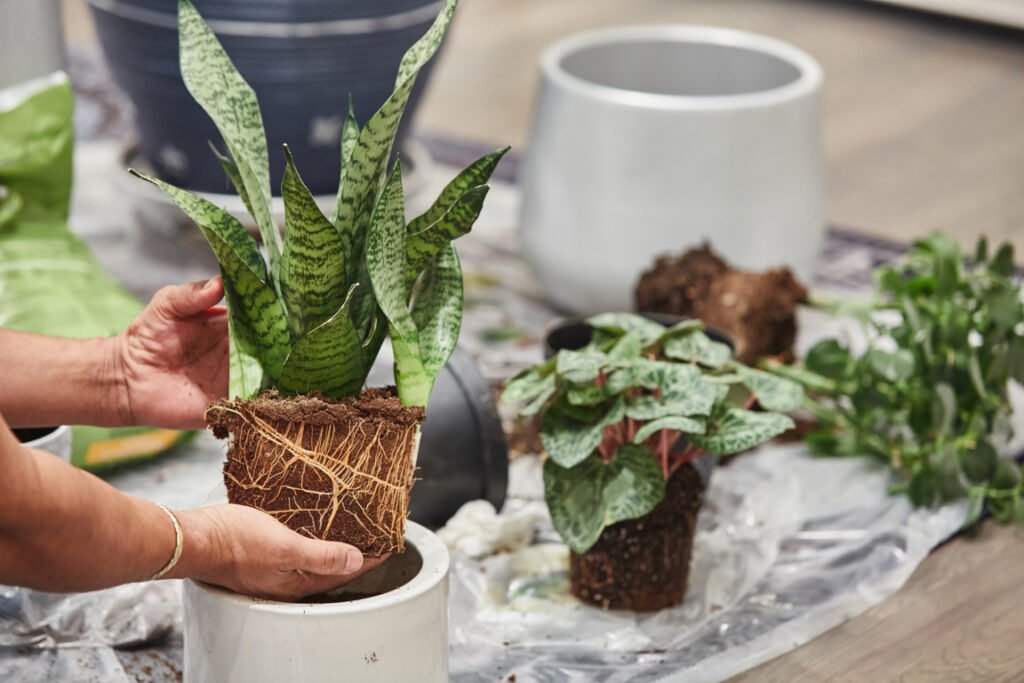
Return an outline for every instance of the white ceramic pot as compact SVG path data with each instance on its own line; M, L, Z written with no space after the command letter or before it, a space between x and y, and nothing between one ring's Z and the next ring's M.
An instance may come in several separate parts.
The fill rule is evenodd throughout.
M660 254L684 250L707 240L733 264L756 269L787 265L809 280L824 234L819 114L820 68L810 56L795 47L767 37L733 30L696 26L653 26L605 29L569 36L547 50L541 60L542 75L529 145L521 173L523 196L522 220L524 253L554 304L577 313L632 309L635 280Z
M72 427L65 425L52 428L36 429L14 429L15 434L21 440L23 447L48 452L66 461L71 462L72 444Z
M340 595L374 594L384 586L399 586L378 595L344 602L312 604L272 602L250 598L192 581L185 581L185 641L184 680L188 683L348 683L448 683L448 644L447 613L449 554L438 537L423 527L409 521L406 532L408 551L402 556L396 556L341 590ZM417 567L416 556L423 560Z

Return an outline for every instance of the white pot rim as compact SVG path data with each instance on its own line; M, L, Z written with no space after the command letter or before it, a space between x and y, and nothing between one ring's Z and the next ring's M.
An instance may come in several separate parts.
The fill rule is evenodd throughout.
M196 581L188 581L211 599L227 602L253 611L270 613L286 616L302 616L306 615L331 616L362 613L405 602L428 592L447 577L450 563L450 558L447 548L437 535L424 527L410 520L406 526L406 540L415 546L422 558L422 566L416 576L399 588L380 595L346 602L330 603L292 603L267 600L240 595L228 590Z
M786 42L759 34L732 29L702 25L673 24L669 25L640 25L597 29L573 34L557 41L545 50L540 59L542 74L558 85L585 97L636 107L663 110L728 110L770 106L812 93L819 88L823 79L823 72L817 61L806 52ZM568 72L562 65L565 58L585 49L622 43L653 40L737 48L773 57L793 66L798 72L797 78L781 86L743 93L719 95L682 95L655 93L618 88L594 82Z

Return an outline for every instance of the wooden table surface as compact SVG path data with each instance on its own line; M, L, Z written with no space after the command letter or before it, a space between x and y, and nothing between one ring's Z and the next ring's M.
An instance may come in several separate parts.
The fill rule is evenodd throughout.
M825 69L824 132L828 190L827 216L832 223L904 241L939 227L969 242L982 233L1024 247L1024 34L920 16L867 3L826 0L465 0L418 120L420 128L485 141L525 145L536 77L536 59L545 46L559 37L578 30L616 24L677 22L721 25L764 33L792 42L817 58ZM1021 531L987 524L976 538L957 539L932 554L896 596L796 650L737 679L744 681L1024 681L1024 545ZM93 40L82 0L65 0L71 41Z

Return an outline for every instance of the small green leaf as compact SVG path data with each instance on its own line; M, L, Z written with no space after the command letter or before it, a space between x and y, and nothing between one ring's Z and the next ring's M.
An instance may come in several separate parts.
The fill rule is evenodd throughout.
M732 351L728 345L712 340L700 330L694 330L687 334L681 334L670 337L664 347L664 354L670 358L686 362L695 362L710 368L720 368L729 362L732 358Z
M968 481L974 484L981 484L988 483L995 475L999 460L996 450L988 442L978 442L974 450L959 452L960 466L961 470Z
M568 382L577 383L585 383L594 381L599 375L601 371L609 362L608 357L604 354L590 350L580 351L571 351L563 349L559 351L556 357L556 371L560 378Z
M597 413L592 421L582 421L568 414L568 407L557 404L545 414L542 422L541 437L545 449L551 459L564 467L571 467L581 462L592 454L601 443L605 426L619 422L623 418L624 412L622 401L617 400Z
M997 464L990 483L991 488L998 490L1009 490L1017 488L1021 482L1021 474L1020 467L1015 463L1009 460L1001 459Z
M956 397L952 388L948 383L941 382L934 385L933 422L937 427L940 434L947 435L951 434L956 416Z
M986 261L988 257L988 242L986 236L982 235L977 241L974 254L974 259L975 263L982 263Z
M892 352L874 348L865 353L865 357L871 370L882 379L891 382L909 379L913 374L914 370L914 360L913 355L908 349L899 349Z
M988 265L988 269L995 274L1005 277L1010 277L1014 272L1014 250L1012 244L1008 243L1003 243L998 249L996 253Z
M595 457L588 458L575 466L566 468L549 458L544 465L545 496L555 528L569 547L578 554L589 550L596 542L605 528L618 522L641 517L651 512L664 497L665 481L660 468L650 451L645 447L627 443L619 449L608 465Z
M824 377L835 380L843 379L848 371L851 361L849 352L835 339L827 339L814 345L808 352L805 358L805 364L807 369Z
M502 394L502 401L509 403L517 403L531 399L542 392L549 379L554 382L552 374L554 367L554 359L543 363L529 367L508 380Z
M740 365L738 369L744 385L756 397L759 404L766 410L778 412L790 412L796 410L802 405L804 396L802 388L798 383L775 375Z
M691 441L697 446L709 452L721 455L727 455L747 450L772 439L795 426L792 420L786 416L772 413L758 413L730 407L720 419L709 421L706 435L692 435Z
M623 335L629 333L633 334L640 338L645 347L657 341L665 333L666 329L663 325L638 315L627 313L605 313L586 319L587 324L595 329L617 335Z
M669 430L689 434L703 434L707 428L704 421L690 417L678 416L670 416L651 421L639 429L633 439L633 443L640 444L658 432L664 430Z
M566 393L566 397L570 404L574 405L589 406L602 403L608 399L609 395L605 388L591 385L584 385L582 386L574 385L567 388Z

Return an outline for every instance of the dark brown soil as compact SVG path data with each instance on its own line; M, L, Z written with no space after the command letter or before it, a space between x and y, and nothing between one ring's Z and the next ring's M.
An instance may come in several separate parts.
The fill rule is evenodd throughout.
M787 362L793 360L793 345L796 334L796 306L807 300L807 291L787 268L755 273L731 268L705 244L702 248L689 251L678 258L660 257L652 268L641 276L635 291L636 310L646 313L652 312L699 318L709 327L722 331L734 340L738 359L749 364L762 357L775 357Z
M665 497L652 512L641 518L617 523L605 529L596 544L584 554L570 554L570 580L572 593L585 602L607 609L621 609L637 611L653 611L680 604L685 596L693 541L704 490L702 477L691 465L687 464L679 468L667 483Z
M413 479L412 459L424 410L404 407L390 389L368 389L359 397L335 402L315 395L284 399L271 392L249 401L218 401L207 408L206 421L219 439L232 435L223 474L230 502L262 509L296 531L310 537L349 543L371 556L404 549L404 527Z

